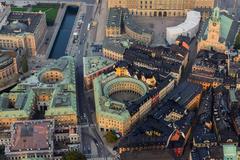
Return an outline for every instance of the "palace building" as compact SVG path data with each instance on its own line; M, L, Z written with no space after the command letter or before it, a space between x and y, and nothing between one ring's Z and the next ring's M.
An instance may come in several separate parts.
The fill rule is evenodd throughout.
M196 8L208 9L214 7L214 0L116 0L108 0L108 8L112 8L117 7L127 8L132 15L145 16L184 16L186 15L187 11L192 10Z

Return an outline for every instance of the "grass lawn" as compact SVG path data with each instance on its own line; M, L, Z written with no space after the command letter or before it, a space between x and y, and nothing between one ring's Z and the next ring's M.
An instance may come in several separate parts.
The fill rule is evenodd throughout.
M35 5L37 6L32 6L32 12L38 12L40 11L45 12L46 16L46 20L48 25L53 25L58 12L59 6L57 5Z
M26 7L11 7L11 11L19 11L20 12L27 11L28 8Z

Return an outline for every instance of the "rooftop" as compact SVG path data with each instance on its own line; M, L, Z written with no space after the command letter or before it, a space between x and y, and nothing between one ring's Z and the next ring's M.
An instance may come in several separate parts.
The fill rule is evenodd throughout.
M116 52L120 54L124 54L126 47L124 47L124 46L120 41L108 39L109 38L105 38L103 42L103 49L112 50L110 51Z
M184 141L181 137L170 145L169 146L170 141L169 140L172 135L177 132L182 133L179 135L185 135L191 127L191 123L196 113L186 110L184 104L180 105L177 101L174 101L167 96L161 101L159 105L153 109L145 116L141 122L140 122L123 138L120 141L117 145L117 147L129 147L148 146L155 145L155 144L163 146L163 148L168 147L173 147L176 145L184 145ZM174 121L170 121L166 120L166 116L172 112L179 113L182 117L179 119ZM185 93L189 93L187 89L183 86L189 86L194 88L192 83L185 82L184 84L180 84L180 88L184 88L186 90ZM177 88L171 91L170 95L172 95L179 89ZM188 96L192 98L191 96Z
M40 152L44 151L49 152L53 152L53 140L52 138L54 130L54 121L52 120L33 120L29 121L19 121L14 123L11 128L12 132L11 135L11 142L9 146L7 146L6 150L6 154L17 154L17 152L26 153L30 153L34 151L36 152Z
M223 11L221 12L219 8L215 8L212 14L212 15L211 19L210 17L207 23L205 23L201 29L199 37L201 39L207 39L208 33L208 26L209 22L215 21L220 24L220 36L219 41L220 43L224 43L228 46L231 47L234 43L236 35L235 33L237 32L239 27L239 23L238 22L234 20L234 18L229 15L225 12ZM215 16L215 15L220 15L216 17Z
M176 102L180 105L182 106L186 106L192 99L202 92L202 88L201 85L190 83L185 81L177 86L174 90L174 92L172 92L166 96L166 99L175 101Z
M83 57L84 72L84 76L88 75L93 74L98 71L98 70L103 69L110 66L114 64L114 61L111 60L101 56L94 56L90 57Z
M3 26L1 30L0 29L0 34L15 34L30 33L34 33L36 29L36 28L39 24L42 17L43 15L44 17L44 13L40 13L24 12L11 12L8 17L7 20L7 24Z
M107 22L107 27L121 27L122 15L122 9L120 8L110 8L108 17Z

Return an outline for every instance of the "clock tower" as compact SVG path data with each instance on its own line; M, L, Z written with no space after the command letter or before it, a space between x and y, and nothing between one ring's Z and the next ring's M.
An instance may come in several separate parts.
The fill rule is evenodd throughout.
M221 35L220 31L221 27L220 29L220 10L217 6L214 10L213 14L210 19L209 21L208 28L208 41L213 42L218 42L219 40L220 35L221 37L220 33Z

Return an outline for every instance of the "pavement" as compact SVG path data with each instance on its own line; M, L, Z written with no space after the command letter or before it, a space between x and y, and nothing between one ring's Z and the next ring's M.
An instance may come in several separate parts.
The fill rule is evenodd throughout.
M83 20L84 23L81 26L81 28L79 34L79 39L78 52L75 56L76 60L76 76L77 84L76 82L78 112L80 119L80 131L82 143L82 151L87 157L88 158L96 158L96 151L97 153L98 158L101 157L106 158L111 157L111 155L105 147L101 138L98 134L97 129L97 127L93 124L95 124L93 119L94 115L94 106L93 99L90 98L94 96L89 96L84 92L83 77L83 57L87 54L86 50L92 42L89 42L96 36L92 36L96 32L92 32L92 29L88 30L88 25L94 18L96 12L94 11L99 7L96 5L86 5L85 13L81 13L84 15Z
M166 46L166 28L178 25L184 21L186 17L145 17L135 16L134 19L136 22L138 24L144 28L147 28L153 31L154 32L153 41L151 45L154 46L158 46L163 45L161 46Z

